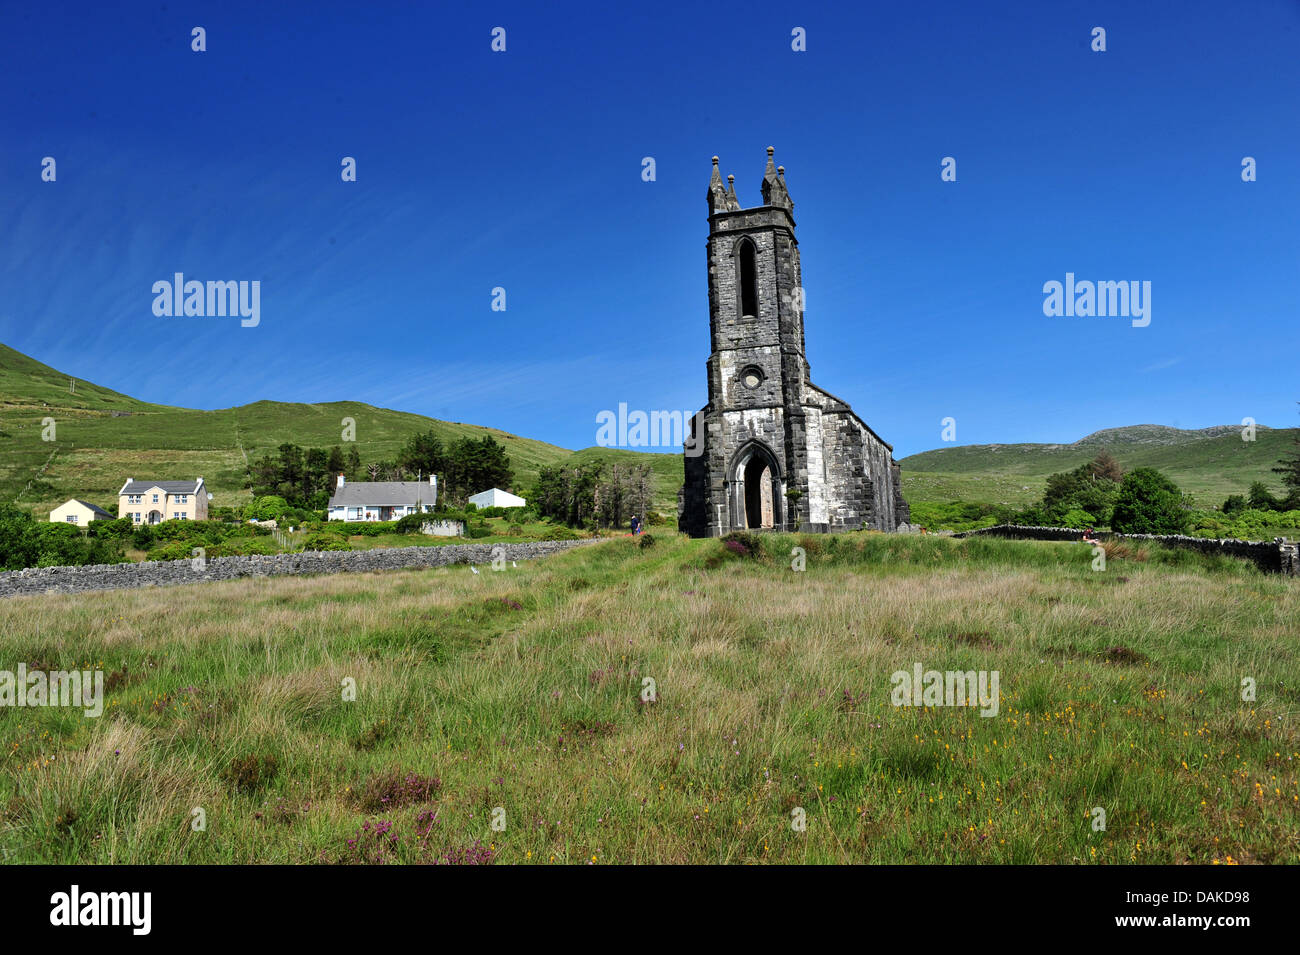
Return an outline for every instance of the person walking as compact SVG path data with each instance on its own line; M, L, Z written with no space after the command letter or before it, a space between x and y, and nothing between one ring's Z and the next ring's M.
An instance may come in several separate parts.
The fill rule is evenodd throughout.
M635 536L639 534L641 526L639 517L637 515L633 515L631 519L631 527L632 535Z

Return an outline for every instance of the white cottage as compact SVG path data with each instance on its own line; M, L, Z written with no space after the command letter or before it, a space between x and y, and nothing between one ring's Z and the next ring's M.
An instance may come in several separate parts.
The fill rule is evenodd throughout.
M344 476L339 474L336 489L328 504L328 519L346 521L385 521L396 520L408 514L431 512L437 501L437 476L431 475L427 482L346 482Z
M500 507L505 508L522 507L526 505L526 499L497 488L493 488L468 497L468 503L474 504L480 509L490 507Z

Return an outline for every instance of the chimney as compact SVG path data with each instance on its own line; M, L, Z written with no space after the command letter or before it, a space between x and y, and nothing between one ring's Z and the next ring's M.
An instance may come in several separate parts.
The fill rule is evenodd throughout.
M435 475L431 473L429 478L429 482L430 486L436 487L437 482Z
M337 481L337 487L342 488L345 483L345 476L343 473L339 473Z

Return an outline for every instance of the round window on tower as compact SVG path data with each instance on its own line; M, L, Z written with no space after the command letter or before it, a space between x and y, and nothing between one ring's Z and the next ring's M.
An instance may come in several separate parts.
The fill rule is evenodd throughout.
M746 388L755 389L759 387L764 381L764 376L762 371L755 366L749 366L742 370L740 377L742 382Z

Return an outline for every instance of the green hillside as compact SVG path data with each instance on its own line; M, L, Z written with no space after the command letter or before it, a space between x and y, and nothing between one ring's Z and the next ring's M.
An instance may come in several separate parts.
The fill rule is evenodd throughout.
M937 449L902 459L905 496L910 500L937 501L961 500L984 503L1029 504L1041 495L1046 476L1084 464L1105 449L1127 470L1142 466L1158 468L1205 507L1218 506L1229 494L1244 493L1254 481L1263 481L1277 494L1282 486L1270 469L1293 447L1298 430L1258 427L1254 442L1243 441L1240 426L1220 426L1197 430L1183 430L1157 425L1140 425L1099 431L1070 444L971 445Z
M249 499L247 464L287 441L309 448L342 445L343 418L354 419L357 450L365 463L392 458L413 433L434 429L445 443L459 438L489 435L506 447L516 475L515 488L527 492L541 467L573 460L647 461L655 468L655 506L667 516L675 516L676 494L682 475L681 457L593 447L577 453L553 445L485 427L443 421L355 402L309 404L262 401L229 409L203 411L146 403L58 371L0 344L0 501L14 501L40 516L71 497L82 498L116 513L116 493L127 477L169 479L203 477L214 497L213 506L232 505ZM54 418L54 441L42 440L45 418Z

